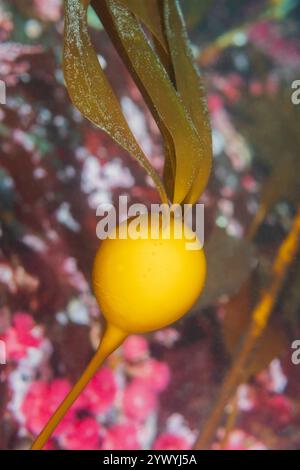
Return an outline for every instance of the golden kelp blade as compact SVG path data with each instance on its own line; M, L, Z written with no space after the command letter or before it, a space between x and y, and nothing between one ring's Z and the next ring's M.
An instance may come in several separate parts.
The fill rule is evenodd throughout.
M146 26L153 35L159 42L163 49L167 52L168 50L168 46L164 34L162 20L159 9L159 0L120 0L120 2L139 18L142 23Z
M90 0L65 0L65 26L64 49L64 74L67 86L72 102L84 116L107 133L121 146L137 159L154 181L163 201L167 203L167 198L163 184L144 154L132 133L123 115L117 99L101 67L97 56L91 43L87 27L87 10Z
M173 201L173 195L176 164L175 151L172 137L169 132L154 106L148 91L139 78L128 54L126 48L115 27L113 17L106 1L100 2L94 1L92 4L106 31L115 48L120 56L140 91L144 99L146 104L155 120L163 138L165 162L163 176L163 183L170 201ZM157 52L165 67L172 69L171 59L169 55L153 36L156 46ZM156 8L156 17L159 17L159 21L162 22L162 11L158 4L160 0L154 0L151 4L151 8ZM125 4L136 4L130 0L121 0ZM137 9L136 16L141 11ZM131 10L133 14L135 11Z
M158 54L163 65L170 76L173 76L173 72L171 59L168 48L168 44L165 36L163 20L163 10L162 3L158 0L143 1L139 0L119 0L126 7L138 18L140 22L146 26L152 35L155 46L156 53ZM150 109L163 137L165 162L164 161L163 181L169 200L173 201L174 191L175 169L176 171L175 151L172 137L164 124L153 107L151 101L145 95L145 89L141 89L140 83L138 85ZM130 72L135 70L130 63Z
M201 142L201 158L199 159L198 174L187 197L185 202L190 203L196 203L207 184L211 168L212 158L212 153L211 130L203 86L201 78L194 62L187 34L178 1L176 0L164 0L164 7L165 27L176 80L176 87L188 112L199 135Z
M177 203L181 203L185 198L189 192L199 169L199 163L202 158L201 142L195 129L185 110L182 102L176 92L166 72L158 58L153 51L146 37L134 15L117 0L107 0L114 22L116 29L134 68L136 73L146 89L158 114L170 133L173 139L176 156L176 169L174 189L174 197L173 202Z

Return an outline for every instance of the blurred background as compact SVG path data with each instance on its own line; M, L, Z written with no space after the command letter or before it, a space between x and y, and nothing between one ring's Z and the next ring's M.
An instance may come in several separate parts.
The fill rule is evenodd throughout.
M209 185L201 200L205 205L206 243L209 271L205 292L188 316L170 328L145 336L132 336L109 359L72 408L47 445L49 449L191 449L216 403L218 391L237 353L237 347L250 320L253 308L268 285L271 266L282 240L289 233L300 199L300 106L292 103L292 82L300 79L300 2L296 0L202 0L190 0L183 5L195 57L204 75L213 132L214 164ZM90 288L90 277L93 258L99 242L96 237L96 207L102 202L117 202L118 195L128 195L131 202L153 203L159 201L157 193L143 170L102 132L83 119L71 104L64 85L61 64L63 21L62 0L0 0L0 78L6 84L6 104L0 105L0 338L6 346L6 364L0 366L0 449L27 449L84 368L97 346L101 335L101 316ZM300 337L300 260L297 256L290 264L286 280L242 383L237 386L218 423L210 446L214 449L300 449L300 365L293 364L291 343ZM101 62L119 98L126 116L154 166L161 172L163 160L160 136L140 95L113 48L92 9L89 14L90 32Z

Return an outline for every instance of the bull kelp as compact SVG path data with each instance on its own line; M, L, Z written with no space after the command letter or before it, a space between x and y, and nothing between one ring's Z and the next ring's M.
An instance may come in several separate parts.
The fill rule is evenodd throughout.
M85 117L108 134L116 142L139 162L153 180L163 202L173 204L195 204L208 183L212 157L211 134L202 81L194 62L179 4L176 0L144 2L129 0L95 0L92 4L110 38L141 92L160 130L165 150L165 158L163 180L159 177L133 135L123 114L117 98L100 64L89 35L87 21L87 12L90 5L90 0L65 0L65 26L63 64L66 85L73 103ZM60 421L107 356L121 344L128 334L148 332L165 326L179 319L190 309L203 289L206 270L206 260L201 246L190 252L186 247L186 240L198 237L194 234L187 236L187 228L182 221L172 218L168 227L162 226L158 220L158 238L153 240L150 229L146 228L139 239L116 239L103 241L96 255L93 274L93 283L95 294L107 323L103 338L95 355L84 372L34 443L31 449L39 449L43 447ZM173 235L176 228L181 228L182 236L178 239ZM163 237L165 228L172 230L168 239Z

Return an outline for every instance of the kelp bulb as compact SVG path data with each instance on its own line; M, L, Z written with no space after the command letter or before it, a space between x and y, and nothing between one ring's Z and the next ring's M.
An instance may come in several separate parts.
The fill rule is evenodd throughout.
M122 232L128 234L130 219L124 222L117 227L115 238L106 238L101 243L95 258L93 273L93 282L94 292L102 312L108 323L127 333L143 333L164 327L174 322L183 316L191 308L203 289L206 273L206 261L204 252L197 240L196 236L188 226L184 225L181 219L172 218L164 225L159 219L157 230L153 230L153 223L148 216L139 216L141 220L139 236L122 238L118 235Z

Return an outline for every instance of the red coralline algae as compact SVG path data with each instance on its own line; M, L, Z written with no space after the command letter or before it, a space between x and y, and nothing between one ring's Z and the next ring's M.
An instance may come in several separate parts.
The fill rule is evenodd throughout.
M151 358L139 365L134 369L134 373L136 377L140 378L143 383L149 388L157 392L161 392L165 390L169 384L170 378L170 370L168 365L164 362L159 361Z
M22 404L22 409L25 419L25 423L28 430L34 434L38 434L62 400L63 400L70 389L70 383L64 379L54 379L50 384L41 380L33 382L29 387L29 388Z
M12 360L19 360L26 356L29 348L39 348L43 340L43 336L41 328L37 327L31 316L23 312L16 312L13 317L13 321L12 325L0 338L5 342L6 346L7 356Z
M157 398L156 393L151 390L147 386L142 380L138 379L134 379L125 389L123 395L123 402L124 412L127 417L135 420L143 422L156 408L157 404Z
M69 450L98 450L100 447L100 434L102 430L101 425L97 422L95 418L89 417L81 419L82 420L77 419L67 422L60 432L60 436L58 438L60 446Z
M102 414L108 412L114 402L117 390L117 386L114 374L112 370L107 367L102 367L95 375L85 389L82 394L79 398L76 406L90 411L94 413L100 413Z
M135 450L140 449L140 446L137 435L137 429L135 425L128 423L119 423L121 424L116 424L107 430L103 439L102 446L102 450Z
M124 357L127 361L131 362L135 362L140 361L146 358L149 354L148 342L144 337L137 335L130 335L124 342L122 348Z
M167 432L158 436L153 445L153 449L156 450L186 450L190 449L190 445L188 441L182 436Z

